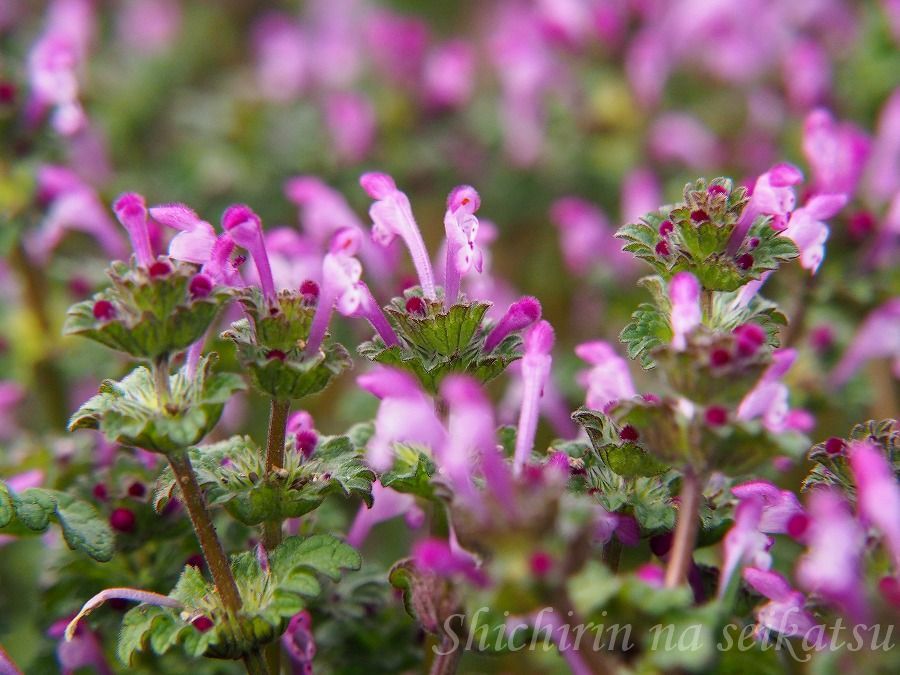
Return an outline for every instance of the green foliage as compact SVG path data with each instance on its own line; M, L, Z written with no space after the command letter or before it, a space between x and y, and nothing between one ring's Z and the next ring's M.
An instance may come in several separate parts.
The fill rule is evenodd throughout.
M773 229L768 218L760 217L753 222L746 237L734 255L728 252L728 246L747 201L746 189L734 188L730 179L717 178L710 181L709 187L716 186L720 189L710 193L703 178L685 186L683 202L663 208L619 229L616 236L626 241L624 250L647 262L667 281L678 271L689 271L697 277L704 289L714 291L734 291L752 280L759 279L764 272L775 269L782 263L798 257L799 252L793 242ZM752 256L752 262L746 270L736 261L746 254ZM666 236L661 235L660 227L665 220L672 224L672 231ZM664 241L669 253L657 253L657 245Z
M521 357L521 339L517 334L509 335L489 353L484 352L484 340L492 327L484 318L491 305L486 302L465 302L457 304L445 311L442 300L430 301L422 298L426 308L426 316L413 315L406 310L406 300L414 296L421 297L421 289L406 290L405 296L394 298L384 310L401 343L388 348L378 336L358 346L358 352L367 359L407 370L415 375L427 391L435 394L443 378L452 373L466 373L483 383L490 381L505 370L509 364Z
M222 308L232 297L232 289L218 284L207 297L193 298L189 291L190 281L198 271L194 265L161 258L172 267L172 272L166 275L150 277L146 269L133 263L114 262L106 272L113 283L109 288L70 308L64 328L64 334L85 336L108 347L125 352L137 358L152 361L185 349L203 336ZM98 301L109 301L115 310L115 317L106 321L94 317L93 308Z
M39 488L29 488L17 494L0 480L0 533L21 535L38 534L46 531L52 521L59 524L66 542L71 549L81 552L100 562L106 562L112 558L114 550L114 535L107 522L92 505L61 491Z
M306 538L290 537L272 552L265 566L251 551L232 556L232 570L243 601L243 607L237 616L230 615L224 608L213 584L207 581L196 567L187 566L169 597L181 602L181 609L142 604L130 610L124 618L117 651L120 661L130 664L136 652L148 650L160 655L179 645L188 655L236 659L276 639L282 632L288 619L305 607L307 602L321 593L320 575L337 582L344 570L358 570L361 565L360 555L351 547L330 535L314 535ZM201 616L211 619L214 627L204 632L198 630L191 622Z
M394 444L395 459L392 468L381 475L380 481L383 486L391 488L399 492L411 494L428 499L435 499L437 494L437 487L432 481L437 469L436 465L428 453L418 448L403 444Z
M249 373L253 384L267 396L280 400L298 399L315 394L326 388L333 378L352 366L348 352L341 344L333 342L328 335L316 355L307 354L305 349L315 308L307 305L299 293L283 291L278 296L278 307L273 310L256 287L243 290L240 300L248 317L235 322L222 336L235 344L240 362Z
M197 443L213 428L218 421L225 403L236 392L246 388L242 380L237 374L211 372L217 357L213 352L201 360L194 375L190 376L183 369L169 376L169 400L160 403L151 372L147 367L139 366L121 381L106 380L101 384L99 393L82 405L69 421L69 431L83 428L98 429L110 440L125 445L163 453L175 452Z
M372 503L371 490L375 475L362 461L362 451L345 436L321 438L313 455L307 459L293 447L294 437L288 437L284 468L267 475L264 454L247 436L235 436L222 442L191 448L189 455L200 485L205 488L210 505L223 505L234 518L247 525L255 525L267 521L297 517L316 509L329 494L359 497L368 504ZM172 471L166 468L160 476L154 502L160 512L173 494L176 484Z

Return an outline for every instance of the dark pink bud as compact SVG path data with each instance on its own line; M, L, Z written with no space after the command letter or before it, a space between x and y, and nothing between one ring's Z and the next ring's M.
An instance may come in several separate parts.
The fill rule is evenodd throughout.
M720 406L710 406L705 411L705 420L707 425L711 427L718 427L724 425L728 419L728 413L726 409Z
M189 286L189 293L193 299L200 299L209 296L212 291L214 284L213 278L205 274L201 273L194 276L191 280Z
M734 329L733 333L737 339L738 354L745 357L754 355L758 350L766 341L766 334L763 328L756 324L751 323L741 325Z
M192 624L199 632L203 633L208 631L214 626L214 622L208 617L204 615L201 615L192 620Z
M146 492L146 488L144 484L138 481L135 481L128 487L127 492L129 496L137 498L141 498L145 496Z
M638 440L639 434L635 427L631 425L625 425L619 432L619 436L622 440L630 442L634 442Z
M90 281L80 276L74 276L68 280L68 290L75 298L83 298L89 295L93 286Z
M805 513L799 512L792 515L788 520L786 524L786 531L788 535L795 539L802 539L808 528L809 524L809 518Z
M202 570L205 565L205 561L202 555L197 553L188 557L185 561L185 566L192 566Z
M109 516L109 525L115 530L122 533L130 533L134 531L136 526L136 519L134 513L130 510L126 508L115 508Z
M746 253L737 257L735 261L736 265L741 269L745 271L751 269L754 263L753 255Z
M759 246L761 240L757 237L753 237L748 240L748 247L751 251L752 250Z
M878 583L878 587L880 595L887 600L889 604L896 608L900 608L900 581L896 578L891 576L887 576L880 579Z
M299 287L299 291L303 298L304 303L311 305L316 303L320 294L320 289L319 284L312 280L304 280Z
M658 396L652 393L645 393L641 395L641 396L644 401L652 405L656 405L660 404L661 400Z
M172 271L172 266L167 262L159 260L149 265L148 271L151 278L155 278L168 276Z
M845 447L845 443L842 439L835 437L828 438L825 443L825 449L828 454L835 455L841 454Z
M315 431L308 429L300 429L296 435L296 448L305 458L309 458L313 454L318 442L318 437Z
M417 296L412 296L405 302L405 307L408 314L424 317L427 313L427 308L426 304L422 298Z
M664 257L668 256L670 254L670 250L667 241L659 241L655 247L655 251L657 255Z
M702 209L698 209L691 212L690 216L692 221L699 223L709 220L708 214Z
M708 195L713 196L721 194L727 194L728 190L723 186L718 184L714 184L709 186L707 190Z
M97 483L93 488L92 493L95 499L102 501L107 500L108 496L108 491L106 485L103 483Z
M660 225L658 229L659 235L664 238L674 231L674 224L669 220L664 220Z
M110 301L104 300L98 300L93 306L92 312L96 320L107 321L114 319L117 313L114 305Z
M834 343L834 332L830 325L821 325L812 329L810 333L809 340L813 348L820 352L826 351L832 347Z
M286 353L284 351L277 349L273 349L267 352L266 357L268 360L272 360L276 359L280 361L285 361L287 357Z
M731 356L730 352L724 349L714 349L710 355L710 362L713 367L722 367L728 364L731 360Z
M15 101L17 91L15 85L8 81L0 82L0 104L5 105L9 105Z
M867 211L860 211L850 216L848 227L848 232L853 239L858 241L864 239L877 229L877 223L873 215Z
M552 569L554 562L552 557L549 553L542 551L536 551L531 556L529 562L529 566L532 574L536 577L545 577Z

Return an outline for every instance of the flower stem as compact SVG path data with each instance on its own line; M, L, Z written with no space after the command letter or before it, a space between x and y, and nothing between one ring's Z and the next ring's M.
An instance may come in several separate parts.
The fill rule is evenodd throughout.
M169 377L169 362L167 354L157 358L152 367L155 389L157 397L158 407L163 410L170 400Z
M682 478L682 485L676 526L665 575L665 588L674 588L685 582L690 565L697 533L699 508L701 496L701 482L691 467L687 467L684 471Z
M249 675L269 675L270 671L262 657L259 651L253 651L243 657L243 662ZM271 671L273 675L277 675L278 671Z
M452 639L445 637L442 641L442 653L435 656L430 669L430 675L452 675L456 672L463 653L463 648L459 645L452 649Z
M226 554L217 534L186 451L182 450L168 455L168 459L174 474L187 510L207 564L218 592L226 609L233 614L237 614L243 604Z
M703 319L708 322L710 321L713 313L713 291L705 289L701 290L701 307Z
M285 441L287 420L290 409L290 401L271 399L266 451L266 476L270 475L275 469L283 468L285 457ZM271 553L282 541L282 523L280 519L263 521L262 543L267 552ZM276 640L265 648L265 659L269 672L275 675L281 672L281 662L282 658L280 641Z

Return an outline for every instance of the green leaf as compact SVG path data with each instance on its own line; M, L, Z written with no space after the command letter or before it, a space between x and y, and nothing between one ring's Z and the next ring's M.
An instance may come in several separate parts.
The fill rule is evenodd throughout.
M60 525L65 541L71 549L79 551L98 561L105 562L111 560L114 550L114 535L107 522L92 505L63 492L40 488L29 488L18 494L12 492L4 483L0 482L0 529L9 529L17 534L40 533L46 531L52 521Z
M610 468L618 474L626 478L647 477L660 475L668 471L669 467L655 458L637 445L632 443L623 443L622 445L609 447L606 451L606 460Z
M86 402L72 417L69 423L69 430L84 428L99 429L112 441L125 445L165 453L179 451L200 441L218 421L225 403L236 392L246 388L240 377L232 373L213 373L212 368L217 356L213 353L202 358L195 374L191 376L183 369L169 377L170 401L160 405L151 373L146 367L139 366L121 381L105 380L101 385L99 394Z
M326 437L321 439L313 455L308 458L294 448L294 437L288 437L283 468L268 475L264 454L249 437L236 436L218 443L191 448L189 455L200 485L205 488L210 505L222 505L239 521L248 525L255 525L267 520L279 520L300 516L317 508L329 494L360 498L370 506L372 502L371 490L375 475L363 461L362 449L355 446L346 436ZM173 493L176 483L170 470L166 468L160 476L154 500L156 509L160 511Z
M347 544L329 535L320 534L305 538L297 537L289 537L270 555L270 564L274 572L282 572L302 568L308 569L324 575L336 582L340 578L342 570L358 570L361 566L362 560L358 552Z
M429 455L425 452L412 446L401 444L395 444L395 459L393 467L381 476L380 481L384 487L389 487L399 492L407 493L428 499L435 499L435 488L432 483L432 479L436 471L436 465Z

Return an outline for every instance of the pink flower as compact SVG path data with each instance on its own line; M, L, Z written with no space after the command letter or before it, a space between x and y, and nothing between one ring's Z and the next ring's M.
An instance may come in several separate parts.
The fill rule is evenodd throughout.
M772 363L763 374L753 389L745 395L738 408L737 418L742 421L747 421L761 417L764 426L773 433L779 433L786 430L789 411L789 393L787 387L781 381L796 359L797 353L795 349L779 349L772 353Z
M412 495L401 493L389 488L383 487L379 481L373 484L373 504L371 508L362 503L347 536L347 543L356 548L362 546L374 526L380 523L402 515L406 516L408 525L413 526L420 522L424 515Z
M386 367L378 367L356 379L359 386L381 399L375 422L375 432L367 445L369 464L378 471L384 471L393 464L393 444L399 442L431 448L443 447L446 437L446 433L434 410L434 403L421 389L414 378L403 371ZM413 425L409 424L411 419L417 422Z
M446 237L445 306L448 309L457 302L461 277L474 267L477 272L481 273L483 260L481 250L475 245L479 226L478 218L473 214L480 208L480 197L472 186L462 185L455 188L448 197L447 208L444 219Z
M812 170L811 187L815 194L832 193L842 193L850 197L855 191L864 170L869 153L870 141L867 135L855 125L846 122L838 124L827 110L817 109L810 113L804 122L803 139L803 151Z
M167 204L149 208L149 214L156 222L180 231L169 243L169 257L202 265L209 261L211 251L215 243L216 235L213 226L199 218L197 214L185 204Z
M821 103L829 94L831 87L831 68L828 54L819 42L809 39L796 39L789 47L783 59L783 79L790 102L796 108L804 110Z
M428 538L418 542L413 546L412 557L416 567L424 571L430 571L447 578L462 577L477 586L485 586L487 582L487 577L470 555L459 549L455 550L452 542L435 538Z
M804 595L790 587L786 579L778 573L749 567L744 569L743 576L746 582L755 590L767 598L769 602L757 609L756 615L762 637L770 630L788 637L804 637L819 625L811 613L805 609L806 599Z
M442 471L448 475L456 491L468 502L477 502L478 498L471 480L474 467L480 463L483 454L494 450L496 446L494 414L490 403L477 381L462 375L450 375L441 383L441 394L448 404L447 435L446 443L439 449L438 460Z
M290 15L273 11L263 15L252 27L252 39L255 61L257 83L263 96L272 101L284 102L295 100L303 91L308 79L309 57L306 37L301 26Z
M854 373L867 361L874 358L891 358L895 359L894 372L900 378L900 296L889 300L869 314L857 332L853 340L831 375L831 380L834 385L839 386L847 382Z
M878 120L875 137L871 145L872 151L866 171L867 192L876 202L883 203L894 197L900 189L900 167L896 159L900 150L900 87L896 87L882 108Z
M637 395L629 370L628 362L617 354L612 346L601 340L579 344L574 350L577 356L591 365L590 369L579 374L579 383L587 389L586 404L589 409L603 411L618 401L630 399Z
M275 287L264 238L261 220L247 205L237 204L227 208L222 216L222 228L237 245L247 250L254 262L262 291L268 303L274 303L276 298Z
M182 23L182 11L179 3L174 0L130 0L123 8L118 17L118 38L126 49L149 55L159 53L168 49L176 39Z
M56 652L62 675L71 675L84 669L89 668L99 675L112 675L113 671L106 658L101 641L97 633L84 625L79 625L71 638L58 642ZM67 619L62 619L53 623L47 631L47 636L55 640L62 638L66 629ZM2 652L0 652L0 672L4 675L20 675L18 670L7 671L3 669Z
M746 234L755 219L761 215L771 216L773 229L783 230L787 223L787 217L794 208L796 201L794 186L803 181L803 174L796 166L784 163L775 166L757 178L752 193L729 242L729 253L735 254L742 244Z
M880 449L868 441L857 441L850 444L848 453L850 465L857 488L857 508L863 520L875 526L884 537L885 543L893 558L895 571L900 572L900 487L893 469Z
M753 496L739 502L735 510L734 524L724 538L724 558L720 574L719 589L719 598L724 596L738 567L747 566L768 571L772 561L769 551L772 545L772 539L760 531L764 506L762 499Z
M555 339L553 328L548 322L541 320L534 324L524 335L524 354L522 360L523 394L517 432L514 459L514 471L519 474L527 462L533 448L539 414L539 401L542 395L544 385L549 377L552 360L551 353Z
M762 504L762 511L758 527L760 532L771 534L780 533L786 533L788 523L793 516L804 512L795 494L788 490L782 490L767 481L755 480L732 486L731 490L733 495L739 500L758 499Z
M843 208L847 201L847 196L843 194L819 194L808 200L804 206L797 209L792 213L783 234L793 240L800 251L800 260L801 266L815 274L824 257L825 251L824 246L829 234L829 229L824 219L832 217Z
M94 238L107 255L114 259L123 259L127 254L121 235L95 190L71 170L61 166L44 165L38 170L37 181L38 192L42 199L50 203L39 228L35 231L28 233L25 243L27 250L36 263L43 264L48 260L50 255L63 239L67 231L83 232Z
M648 142L650 151L661 162L676 162L688 167L700 170L705 170L721 165L723 154L719 141L712 132L693 116L683 113L667 113L660 116L654 123L649 132Z
M324 256L322 264L322 283L320 288L317 307L311 326L306 349L309 354L315 354L321 345L332 313L335 308L344 316L357 316L367 319L388 347L398 344L396 335L384 316L367 285L361 281L362 267L360 263L354 256L360 237L356 230L345 229L336 233L332 245L332 250Z
M112 206L119 221L127 231L139 265L148 268L152 265L155 259L151 246L148 225L148 214L144 197L135 193L125 193L120 196Z
M291 618L285 631L281 638L281 643L289 657L294 675L312 675L313 671L312 663L316 653L316 646L312 629L312 619L310 614L306 609Z
M605 266L611 266L616 272L632 270L632 257L621 250L621 243L614 238L614 233L606 216L598 207L585 200L575 197L565 197L555 201L550 210L550 217L560 234L560 242L564 260L569 270L578 275L586 275L596 268L601 269Z
M369 53L375 64L381 71L397 84L411 88L418 82L429 38L427 24L422 20L385 11L380 11L369 17L366 24Z
M427 104L437 108L458 108L466 105L472 96L475 80L475 53L471 45L464 41L455 39L437 46L427 57L424 64L423 81L424 95Z
M626 223L635 222L648 213L655 211L663 200L662 191L657 177L649 168L638 168L629 172L622 181L620 214L622 222ZM621 243L617 248L621 249Z
M669 296L671 304L670 322L673 334L672 345L675 350L680 351L686 348L686 337L697 327L701 324L702 316L700 305L700 285L695 276L688 272L678 272L671 279L669 283Z
M540 319L541 313L541 306L539 301L531 296L525 296L509 306L508 310L493 328L486 338L483 347L484 353L490 353L510 334L521 331Z
M839 493L830 489L816 489L810 494L808 511L810 519L805 536L809 547L797 564L796 577L802 587L809 592L818 594L827 601L835 603L857 621L863 619L866 613L865 596L861 575L861 563L865 545L865 533L851 512L849 506Z
M367 157L373 146L377 131L377 122L374 107L366 96L353 92L339 92L328 96L325 105L326 124L331 136L335 152L338 158L348 164L358 163Z
M394 180L385 173L367 173L360 177L360 184L370 197L376 200L370 208L369 214L373 222L372 233L373 239L382 246L387 246L397 237L401 238L408 248L425 297L430 300L436 299L434 277L427 251L417 224L413 216L408 197L396 187Z

